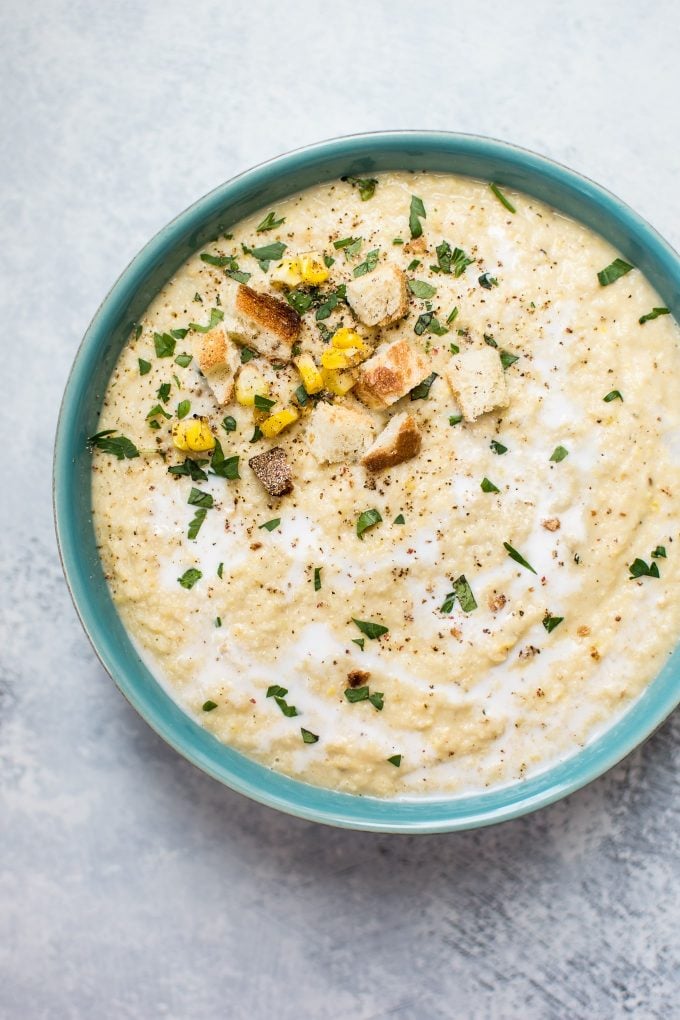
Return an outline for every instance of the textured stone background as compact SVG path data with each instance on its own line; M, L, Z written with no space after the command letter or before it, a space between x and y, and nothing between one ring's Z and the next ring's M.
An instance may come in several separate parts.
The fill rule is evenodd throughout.
M0 1012L1 1020L123 1020L243 1018L250 1020L375 1020L392 1016L417 1020L540 1020L678 1017L678 892L680 720L677 714L638 753L591 787L532 817L476 833L420 838L374 836L316 827L251 804L205 777L167 748L130 709L101 670L78 625L57 563L49 503L51 445L61 391L80 337L103 294L138 248L175 213L234 172L292 147L335 134L386 127L429 127L491 134L543 151L613 188L677 245L680 241L677 123L680 76L676 44L680 22L676 0L645 4L632 0L443 3L378 0L329 4L216 0L97 3L84 0L1 0L0 291L2 295L2 435L0 679Z

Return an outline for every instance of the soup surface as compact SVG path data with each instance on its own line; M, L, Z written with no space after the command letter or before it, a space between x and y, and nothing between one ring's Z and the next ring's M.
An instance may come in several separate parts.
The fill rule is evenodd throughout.
M222 741L274 769L315 784L361 794L417 796L479 790L528 776L571 754L614 720L664 665L680 631L678 532L680 501L680 330L649 283L600 237L533 199L462 177L390 172L368 181L345 180L312 188L235 225L188 260L153 301L119 358L105 396L93 458L93 512L100 554L117 609L150 669L184 710Z

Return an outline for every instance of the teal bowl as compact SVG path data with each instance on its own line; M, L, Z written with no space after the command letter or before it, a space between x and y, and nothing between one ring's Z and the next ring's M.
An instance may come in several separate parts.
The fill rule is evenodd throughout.
M680 315L680 258L642 218L611 194L576 173L528 151L487 138L436 132L388 132L338 138L287 154L241 174L198 201L157 234L123 272L97 312L80 346L65 390L56 437L54 465L54 502L57 536L65 574L79 617L101 662L130 703L163 739L198 767L236 791L269 806L311 820L354 829L408 833L426 833L467 829L511 819L549 804L585 785L621 760L656 729L680 700L680 647L645 691L614 724L580 751L531 778L481 793L422 800L386 800L335 792L287 778L222 745L181 710L156 681L135 651L111 599L96 547L91 512L91 457L85 440L96 431L99 411L111 372L133 324L169 278L188 257L211 238L249 214L303 188L347 174L360 175L395 169L449 172L493 181L536 197L601 234L649 278L677 319Z

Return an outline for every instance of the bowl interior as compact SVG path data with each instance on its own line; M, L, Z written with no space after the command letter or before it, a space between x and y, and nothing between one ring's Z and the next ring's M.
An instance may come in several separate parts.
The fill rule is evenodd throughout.
M196 765L234 789L271 806L308 818L347 827L386 831L433 832L469 828L511 818L551 802L589 782L623 757L661 723L680 699L680 648L642 695L617 722L577 754L528 780L474 795L410 801L358 797L310 786L272 771L221 744L180 709L155 680L137 654L112 603L97 551L91 515L89 436L96 432L98 415L111 371L132 327L162 286L195 250L245 216L292 193L328 179L394 169L450 172L494 181L536 197L600 233L649 278L677 319L680 312L680 259L653 229L614 196L569 170L526 151L488 139L449 134L398 132L343 138L291 153L247 172L202 198L154 237L121 276L97 312L78 353L64 395L55 448L54 495L57 532L64 569L78 613L100 659L127 698L161 736Z

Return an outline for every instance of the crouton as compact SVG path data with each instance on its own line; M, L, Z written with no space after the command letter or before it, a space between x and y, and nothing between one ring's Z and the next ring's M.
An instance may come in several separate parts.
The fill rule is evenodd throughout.
M428 375L429 366L424 356L403 339L399 339L382 345L371 358L362 364L359 370L355 393L370 407L376 409L384 409L405 395Z
M267 358L289 360L292 346L301 329L301 318L290 305L270 295L258 292L247 286L241 285L225 288L223 295L223 305L225 312L223 326L228 335L238 344L252 348Z
M478 349L470 349L463 351L452 359L444 373L452 391L458 402L464 419L471 422L489 411L508 406L508 397L503 367L497 350L489 346Z
M291 469L284 450L280 447L273 447L267 451L250 458L248 462L255 475L270 495L278 497L285 495L291 492L293 488L292 475Z
M308 420L307 435L309 448L316 459L321 463L355 462L375 436L375 427L371 417L362 411L339 405L332 405L325 402L319 402Z
M388 263L378 267L372 272L351 281L346 286L346 295L348 303L360 321L369 326L387 327L398 321L408 313L409 297L405 273L397 267Z
M240 364L240 356L237 348L225 334L222 328L205 333L194 333L192 340L192 354L199 368L219 404L223 405L229 402L233 396L235 374Z
M407 412L403 412L392 417L388 424L362 458L362 463L370 470L375 472L391 467L416 456L421 450L422 438L415 419Z

